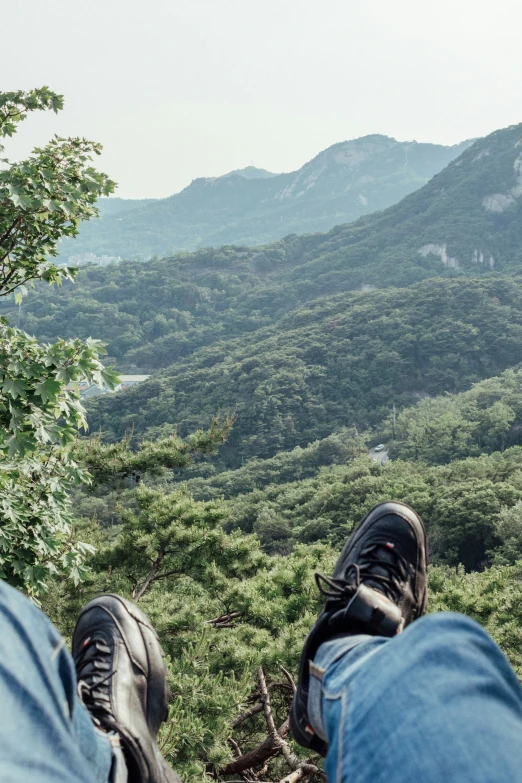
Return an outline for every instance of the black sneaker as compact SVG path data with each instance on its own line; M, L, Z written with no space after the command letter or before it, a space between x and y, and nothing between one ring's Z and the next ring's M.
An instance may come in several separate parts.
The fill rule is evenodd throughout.
M148 617L132 602L116 595L100 595L88 603L81 612L73 634L72 650L76 666L79 695L86 706L94 723L105 732L117 734L120 739L128 772L128 783L181 783L180 778L162 757L156 743L158 730L167 717L170 692L167 682L163 651Z
M427 601L427 570L425 529L421 519L410 507L398 502L386 502L375 507L352 532L339 557L332 578L316 574L318 587L327 599L324 609L307 637L301 658L297 690L291 707L290 724L292 735L299 744L325 755L327 744L316 735L308 720L309 667L320 645L326 641L348 635L361 633L391 637L401 632L403 628L425 613Z

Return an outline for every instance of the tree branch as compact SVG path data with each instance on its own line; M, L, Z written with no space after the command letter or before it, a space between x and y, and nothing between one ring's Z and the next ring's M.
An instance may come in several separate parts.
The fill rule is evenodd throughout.
M265 705L261 704L257 704L242 713L236 718L232 722L230 727L235 728L246 720L255 715L263 711Z
M280 752L279 748L274 742L274 738L270 735L266 740L254 749L231 762L219 773L222 775L229 775L237 773L241 774L244 771L253 767L259 766ZM289 721L287 718L277 731L277 735L281 738L287 736L289 729Z
M132 597L137 604L139 601L150 587L155 580L164 557L164 552L160 551L157 558L153 563L148 575L140 587L133 590Z
M38 275L31 275L24 278L10 288L10 289L0 293L0 296L6 296L14 292L18 288L31 280L38 278Z
M237 743L233 738L229 738L229 742L233 749L236 755L236 757L240 757L242 754L240 749Z
M269 692L267 688L266 681L264 675L263 669L260 665L258 672L258 676L266 720L270 735L273 739L275 744L279 747L287 763L291 769L297 769L299 762L298 758L292 753L288 744L278 733L275 726L270 700Z
M217 628L230 627L234 627L233 621L241 616L241 612L236 611L234 612L229 612L211 620L205 621L205 623L213 626Z
M12 231L16 228L17 224L21 221L21 217L19 216L18 216L4 233L0 237L0 245L9 238Z
M305 765L301 766L292 772L280 781L280 783L296 783L304 777L314 773L305 771Z
M288 670L282 665L280 665L280 668L288 681L289 684L294 694L296 693L296 685L294 680L292 676Z

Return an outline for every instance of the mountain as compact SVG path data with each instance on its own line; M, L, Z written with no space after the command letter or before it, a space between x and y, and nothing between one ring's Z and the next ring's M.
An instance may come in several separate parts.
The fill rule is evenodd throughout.
M0 310L29 332L46 341L61 336L96 337L108 341L109 356L121 370L148 371L164 367L215 341L234 339L278 322L286 313L322 297L345 291L410 285L432 276L454 277L519 272L522 259L522 234L520 173L522 126L513 126L477 142L426 185L391 208L322 234L291 236L263 247L230 246L141 263L130 262L103 268L85 268L74 285L66 284L59 290L42 287L30 294L19 311L12 302L5 302Z
M278 239L288 234L325 231L338 224L355 220L362 215L386 208L421 186L472 143L466 142L448 147L440 145L411 142L399 142L386 136L373 135L337 144L322 152L296 172L277 175L252 166L219 177L196 179L181 192L165 199L137 201L107 198L100 202L101 219L85 224L76 240L63 240L61 258L87 254L146 259L152 255L230 243L254 245Z
M340 548L358 521L378 502L393 499L409 503L422 515L428 534L430 611L450 610L468 613L493 634L521 675L522 517L522 339L522 278L520 274L520 127L498 133L466 152L428 185L393 208L324 234L290 238L256 249L237 246L82 271L78 285L44 293L41 287L11 314L25 327L47 336L58 332L105 337L120 365L134 361L166 369L134 389L93 400L88 414L92 429L115 439L134 430L136 438L107 449L96 440L85 449L82 439L72 447L88 455L93 484L73 498L75 534L97 549L88 579L74 588L62 579L54 579L42 603L65 636L71 635L80 607L94 594L112 592L138 600L153 622L169 659L176 692L165 733L164 751L188 783L237 779L248 765L265 780L278 781L286 774L281 756L266 759L267 728L255 700L267 682L278 726L288 718L288 672L298 672L300 646L319 609L314 573L330 573ZM192 432L220 409L238 411L231 436L215 462L197 457L185 473L170 470L188 455L171 438L139 448L140 437ZM385 443L389 461L377 464L368 455L368 444ZM157 475L162 456L169 468Z
M117 197L111 198L101 198L97 204L102 218L106 218L115 215L120 215L121 213L136 209L156 203L157 199L144 199L138 200L124 199Z

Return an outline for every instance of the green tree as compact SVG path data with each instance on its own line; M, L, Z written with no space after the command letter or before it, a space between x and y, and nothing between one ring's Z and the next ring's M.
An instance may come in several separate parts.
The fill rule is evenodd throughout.
M77 390L68 388L69 383L86 379L101 386L114 386L117 374L105 369L98 359L103 346L99 341L59 340L55 345L40 345L32 338L0 319L0 484L2 492L0 507L0 577L36 596L43 591L48 576L61 570L77 581L82 575L83 559L90 547L71 541L69 493L74 485L88 480L88 473L78 465L73 456L76 429L87 425ZM56 265L50 258L57 255L57 244L62 237L76 235L80 221L98 215L95 205L99 196L111 193L115 183L89 165L92 155L100 153L100 146L84 139L55 137L47 146L35 149L27 160L15 164L4 158L0 176L0 296L14 295L19 302L26 292L25 284L39 279L53 284L74 276L74 270ZM0 93L0 137L11 137L30 111L63 108L63 98L45 87L34 91Z
M292 529L287 521L278 517L274 510L267 505L262 505L257 514L257 518L254 524L254 531L265 549L271 553L275 553L286 554L291 548Z
M77 428L86 426L85 413L76 390L67 388L67 383L85 379L101 385L113 385L116 375L103 368L97 356L103 347L96 341L59 341L53 345L42 346L23 332L2 323L0 327L0 482L2 498L0 505L0 576L16 586L37 595L44 587L46 578L61 568L76 581L80 578L85 547L70 540L70 504L68 495L75 485L88 480L88 473L76 461L74 455Z
M504 451L508 434L512 425L516 418L516 413L512 407L499 400L495 402L492 406L481 412L480 428L483 434L482 439L485 446L490 450L500 447L500 451Z
M169 494L146 487L138 488L136 496L138 513L126 510L121 514L122 530L115 546L106 553L103 562L105 568L119 569L126 583L122 588L138 602L157 582L168 579L172 585L177 579L186 578L209 585L224 581L217 571L225 572L228 578L238 578L252 572L262 556L248 538L238 533L227 535L220 524L227 511L220 502L197 502L182 488Z
M101 145L81 138L61 138L56 136L44 147L35 149L30 157L20 163L12 163L7 159L2 159L3 167L0 171L0 296L5 296L18 289L21 295L27 292L23 283L39 279L54 283L73 276L75 270L52 263L48 258L57 255L58 242L64 237L74 237L77 233L80 222L97 216L96 203L99 197L113 192L116 184L89 164L93 156L101 154ZM63 108L63 97L44 87L27 92L0 92L0 137L12 136L29 112L50 109L56 112Z
M80 606L93 595L110 590L135 599L151 617L167 654L172 695L168 720L160 738L161 749L186 782L239 779L250 767L263 771L263 780L279 781L292 771L267 725L260 682L265 679L274 719L293 765L297 766L310 757L291 744L287 716L292 693L292 679L287 670L296 673L302 642L322 600L314 584L314 571L331 569L332 552L323 545L302 547L287 557L269 557L261 552L255 537L222 530L223 506L215 502L195 502L183 489L167 495L150 488L138 488L136 512L123 513L118 531L92 525L81 532L98 550L86 579L75 589L56 579L43 605L65 634L70 635Z
M495 526L496 534L502 543L496 549L494 553L494 562L497 564L513 564L518 560L522 559L522 501L518 501L513 507L503 507L498 515Z

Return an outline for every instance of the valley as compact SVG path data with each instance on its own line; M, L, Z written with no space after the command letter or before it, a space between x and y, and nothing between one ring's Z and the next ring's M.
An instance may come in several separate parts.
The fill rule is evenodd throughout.
M371 135L332 146L290 175L248 167L217 178L200 178L169 199L109 199L115 183L88 166L89 141L56 139L39 160L0 171L0 245L5 263L1 268L0 481L5 491L0 509L2 578L37 600L67 639L82 605L98 593L119 593L149 613L166 653L171 694L167 720L159 739L163 754L188 783L247 781L289 782L302 779L309 756L294 743L286 756L270 742L261 701L263 677L284 735L302 643L322 604L314 574L329 573L348 535L373 506L385 500L399 500L415 508L425 521L430 561L428 611L461 611L478 620L501 646L520 677L522 669L522 125L513 125L476 140L452 146L397 141L387 136ZM45 88L30 95L16 93L3 100L24 110L61 107L61 98ZM61 262L70 257L107 256L102 263L81 263L77 276ZM323 778L317 755L309 777ZM85 388L100 393L83 399Z

